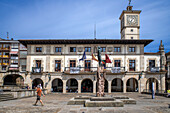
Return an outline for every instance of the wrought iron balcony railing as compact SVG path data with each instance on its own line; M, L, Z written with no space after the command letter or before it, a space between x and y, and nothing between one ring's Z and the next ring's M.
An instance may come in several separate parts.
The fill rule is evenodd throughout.
M97 72L97 67L65 67L65 68L64 72L67 73L73 74L84 73L90 73ZM111 73L120 73L125 72L125 67L105 67L104 70L105 68L106 72Z
M157 73L155 72L160 72L160 67L147 67L147 72L152 72Z
M32 73L42 73L43 71L43 67L32 67Z

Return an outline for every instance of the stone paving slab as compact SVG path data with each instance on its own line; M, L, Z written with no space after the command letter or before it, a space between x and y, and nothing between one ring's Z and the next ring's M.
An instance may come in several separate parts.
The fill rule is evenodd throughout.
M92 113L170 113L170 109L169 106L170 102L170 98L163 97L159 96L156 96L155 99L151 99L151 95L142 94L136 93L127 93L125 94L121 93L117 93L107 94L105 95L117 96L122 95L131 98L135 99L137 102L137 104L136 105L130 104L125 104L124 107L106 107L108 108L102 107L85 107L82 105L67 105L68 101L72 98L78 96L90 96L93 94L75 94L77 93L67 94L56 93L54 94L47 95L44 97L42 97L43 103L44 101L45 106L41 106L39 102L38 105L39 106L33 106L34 101L35 103L36 97L32 97L28 98L13 100L0 102L0 113L46 113Z

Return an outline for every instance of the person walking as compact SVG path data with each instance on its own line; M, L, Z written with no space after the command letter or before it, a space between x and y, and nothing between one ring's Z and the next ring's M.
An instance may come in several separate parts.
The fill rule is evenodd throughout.
M44 105L41 99L41 93L45 98L45 96L42 91L40 87L42 86L38 85L37 88L37 99L35 103L36 104L32 104L36 106L38 101L40 101L41 105L44 106Z

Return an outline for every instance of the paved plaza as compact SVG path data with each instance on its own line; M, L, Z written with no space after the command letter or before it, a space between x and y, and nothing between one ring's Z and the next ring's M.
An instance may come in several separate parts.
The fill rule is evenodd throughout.
M45 106L41 106L40 102L39 104L38 102L38 106L33 106L34 101L35 103L36 97L33 97L15 100L7 101L0 102L0 113L36 113L40 112L47 113L170 113L170 107L169 109L170 102L170 98L163 97L159 96L156 96L154 100L152 98L151 100L151 95L142 94L136 93L125 93L127 94L119 93L113 93L109 95L113 95L116 96L122 95L127 96L131 98L136 99L137 103L136 105L129 105L125 104L124 107L99 107L83 107L83 105L67 105L67 102L73 97L75 97L79 95L86 96L93 95L95 94L77 94L73 93L71 94L51 93L53 94L49 94L44 97L42 97L43 103L44 101Z

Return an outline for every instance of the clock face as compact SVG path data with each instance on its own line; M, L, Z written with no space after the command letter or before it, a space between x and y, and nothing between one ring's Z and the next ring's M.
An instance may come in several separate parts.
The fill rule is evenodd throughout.
M132 26L137 26L138 24L138 15L127 15L127 25Z

